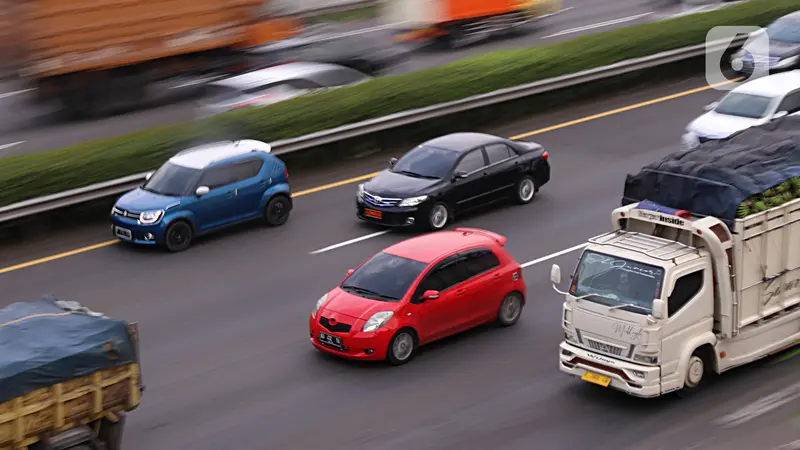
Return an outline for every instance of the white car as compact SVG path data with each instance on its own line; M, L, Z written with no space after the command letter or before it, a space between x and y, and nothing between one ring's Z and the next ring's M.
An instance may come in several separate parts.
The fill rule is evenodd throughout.
M334 88L357 84L370 80L369 76L350 68L333 64L310 62L291 62L212 82L205 86L204 94L199 101L197 118L204 118L225 112L242 108L265 106L308 94Z
M735 88L720 100L706 106L706 112L688 125L682 139L684 149L692 149L706 141L726 138L735 133L754 126L762 125L784 116L800 113L800 70L795 70L756 79L745 83Z

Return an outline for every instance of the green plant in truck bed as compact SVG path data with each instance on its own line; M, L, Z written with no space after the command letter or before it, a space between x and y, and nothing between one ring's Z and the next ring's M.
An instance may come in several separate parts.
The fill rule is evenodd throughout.
M299 98L266 107L232 112L200 122L149 130L100 141L87 143L39 154L0 158L0 206L153 169L175 153L190 145L211 140L249 138L271 142L391 114L589 69L660 52L703 43L709 28L720 25L764 25L781 16L800 9L800 0L751 0L745 3L718 10L581 37L570 41L537 47L491 53L439 67L403 75L379 78L363 84ZM635 82L646 83L647 79L641 76ZM407 137L414 138L414 128Z

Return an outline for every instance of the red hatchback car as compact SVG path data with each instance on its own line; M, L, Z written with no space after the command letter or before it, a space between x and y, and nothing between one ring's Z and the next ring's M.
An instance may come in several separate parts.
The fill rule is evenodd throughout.
M526 289L520 266L504 248L507 239L499 234L479 229L457 228L451 231L441 231L409 239L391 246L373 256L356 269L348 271L348 275L341 283L318 300L309 319L310 341L319 350L345 358L363 360L385 360L395 366L411 361L417 347L495 320L502 326L512 326L518 321L525 303Z

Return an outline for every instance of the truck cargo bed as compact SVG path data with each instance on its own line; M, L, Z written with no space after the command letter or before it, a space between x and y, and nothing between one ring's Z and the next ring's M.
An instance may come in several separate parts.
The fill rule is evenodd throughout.
M788 309L800 303L800 198L760 213L736 220L733 235L734 242L735 290L737 294L738 308L734 308L734 326L740 329Z
M25 5L16 21L21 28L30 58L30 63L26 72L33 77L49 76L86 70L112 68L160 58L233 46L247 39L247 28L253 16L253 8L262 4L263 0L34 0Z
M85 424L107 416L118 411L128 411L138 406L140 401L139 378L139 365L135 363L98 371L91 374L37 390L0 404L0 450L15 450L24 448L38 441L41 434L51 432L55 433L69 429L78 424Z

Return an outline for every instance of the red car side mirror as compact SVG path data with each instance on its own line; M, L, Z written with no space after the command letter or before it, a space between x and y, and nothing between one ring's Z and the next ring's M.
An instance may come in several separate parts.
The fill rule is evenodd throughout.
M431 300L438 299L440 294L439 291L433 290L428 290L426 291L425 291L422 298L425 300Z
M354 269L349 269L347 272L347 276L349 276L353 274L354 273Z

